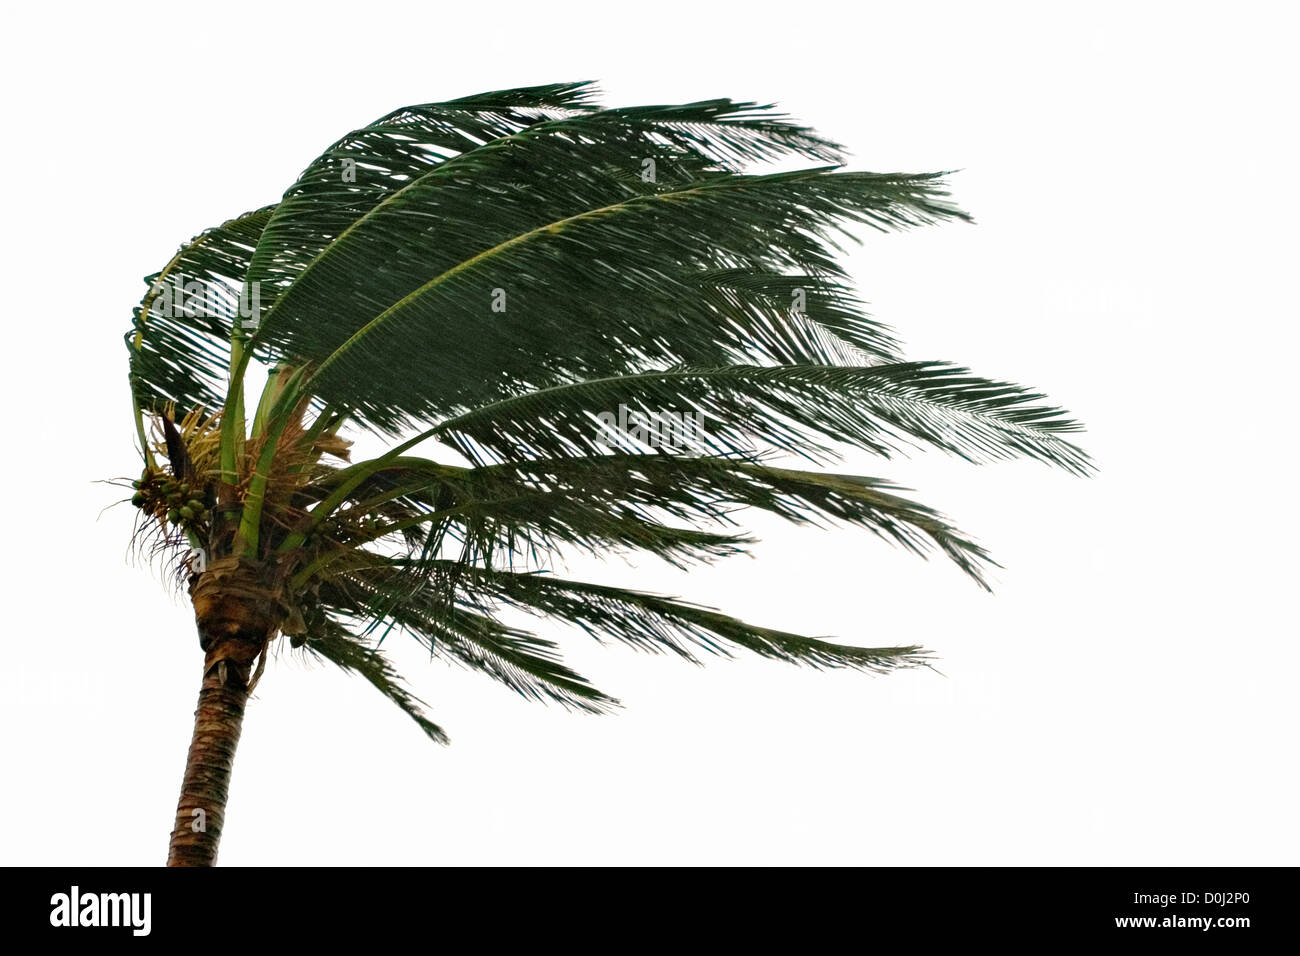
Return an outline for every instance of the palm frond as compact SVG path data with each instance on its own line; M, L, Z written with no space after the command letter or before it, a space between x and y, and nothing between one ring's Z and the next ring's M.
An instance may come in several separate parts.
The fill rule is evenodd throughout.
M450 742L445 732L426 717L420 708L422 702L410 694L400 683L400 678L378 650L367 645L364 640L353 635L334 621L323 620L313 631L305 646L308 651L348 672L359 674L384 696L415 721L420 728L431 740L444 745Z
M889 228L959 217L935 176L909 176L815 170L759 176L720 174L655 192L634 189L591 165L587 149L560 152L523 175L509 165L510 150L483 156L486 147L435 170L436 184L405 190L336 242L267 316L259 333L278 350L318 367L309 387L326 400L350 408L364 420L388 429L568 380L621 373L665 363L724 364L758 340L737 332L759 321L780 322L774 311L726 309L726 299L701 293L700 275L735 268L834 277L840 273L826 246L830 233L853 221ZM345 278L361 272L370 277L363 288Z
M404 107L343 138L313 162L286 193L253 262L248 279L277 285L313 270L329 271L403 220L423 215L428 192L473 175L485 180L500 177L495 189L521 192L520 176L538 170L554 174L551 192L556 199L567 187L559 176L572 166L575 153L603 186L636 182L644 159L657 159L656 178L675 183L704 172L739 168L746 163L796 155L823 161L840 161L840 148L763 106L720 99L682 105L599 110L590 102L590 84L563 84L490 93L446 103ZM291 307L274 298L266 319Z
M880 537L921 555L935 547L984 588L983 567L995 564L985 550L950 525L941 513L893 493L906 490L882 479L777 468L734 459L617 453L584 457L536 459L466 469L411 457L395 459L357 488L341 518L346 521L375 510L397 517L420 512L443 516L458 540L479 542L466 556L489 566L513 566L514 555L523 550L539 565L538 551L560 552L565 545L582 544L596 554L611 545L634 546L669 559L716 556L715 549L739 548L748 542L742 537L707 538L695 545L709 544L710 551L692 551L667 522L735 524L739 508L754 507L800 524L830 519L867 528ZM407 542L432 559L443 555L427 536Z
M584 497L569 487L554 487L496 476L429 474L425 466L407 464L377 475L360 488L357 497L323 524L319 538L345 552L370 543L396 543L427 554L441 554L454 547L466 561L540 566L572 549L598 556L630 551L647 552L679 568L736 554L753 541L748 535L669 525L627 499Z
M936 361L852 367L806 365L770 367L671 368L563 384L482 406L444 421L430 431L475 461L599 453L620 437L601 427L597 415L623 408L652 420L666 409L698 412L702 417L701 453L754 454L763 446L814 458L831 456L827 441L847 443L886 457L900 451L900 439L913 439L974 461L1002 460L1024 455L1082 475L1092 469L1087 454L1061 436L1081 430L1060 408L1035 404L1044 396L1023 387L973 376L967 369Z
M761 269L732 269L703 274L697 279L704 294L720 297L716 312L720 320L730 320L745 338L745 345L734 353L738 361L755 354L771 358L777 364L807 364L861 365L900 360L899 344L889 329L867 315L847 284L828 276L784 274ZM736 319L752 311L762 314L763 321Z
M618 702L597 689L561 661L556 644L534 635L506 626L488 616L441 600L441 592L428 588L405 594L404 600L390 607L387 621L419 639L431 653L484 674L530 700L556 702L571 710L600 714L618 706ZM371 566L331 580L320 588L320 601L334 613L348 615L358 622L369 622L372 632L379 622L370 613L376 594L391 588L396 577L390 568ZM309 638L307 646L311 647L315 638Z
M161 271L145 278L149 290L134 311L133 328L125 335L130 357L130 382L138 407L158 413L169 403L174 403L181 418L196 408L217 409L224 403L228 375L232 327L241 319L239 294L253 253L275 206L262 207L207 230L187 242Z
M591 83L561 83L496 91L445 102L412 105L399 108L342 137L314 160L285 192L246 271L247 282L258 284L263 306L269 310L281 294L327 245L376 205L443 160L519 130L538 120L592 110L591 100L596 91Z
M666 597L637 591L564 579L543 573L513 573L469 566L460 562L444 562L427 567L426 586L410 593L392 619L404 624L413 607L424 607L432 620L448 615L451 604L447 590L438 583L441 576L451 576L463 596L456 598L480 611L471 617L484 619L498 602L575 624L595 637L611 638L642 650L666 650L697 663L696 651L729 658L738 649L776 660L819 668L849 668L877 672L926 664L929 654L918 646L858 647L748 624L715 610ZM363 571L379 581L405 579L399 562Z
M877 672L926 664L930 655L919 646L858 647L752 625L715 610L648 593L563 579L547 574L508 575L496 571L472 575L474 584L512 604L576 624L596 635L603 635L645 650L666 649L693 660L692 649L729 657L738 648L774 660L817 668L847 668Z

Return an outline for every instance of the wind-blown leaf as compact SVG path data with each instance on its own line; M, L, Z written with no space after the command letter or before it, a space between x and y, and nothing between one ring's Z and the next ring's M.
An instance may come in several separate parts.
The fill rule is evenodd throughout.
M858 647L752 625L711 609L652 594L556 578L547 574L507 575L492 573L479 578L489 590L495 587L504 600L576 623L588 630L647 650L659 645L689 658L692 648L727 657L735 647L767 658L819 668L848 668L878 672L925 664L930 655L919 646Z
M730 657L736 649L777 660L819 668L850 668L878 672L925 663L929 655L918 646L858 647L752 625L708 608L649 593L562 579L549 574L517 574L445 563L431 571L452 573L469 600L485 610L488 602L498 601L575 624L594 636L612 638L643 650L667 650L696 662L695 651ZM424 605L433 617L447 607L444 592L432 585L410 595L406 607ZM390 573L387 569L375 569L378 575Z
M456 540L476 532L492 544L470 549L465 556L488 565L504 549L508 565L513 551L558 550L563 544L582 543L598 554L602 545L632 545L673 560L681 553L694 557L708 552L686 550L679 531L662 524L666 521L734 523L737 509L751 506L803 524L822 517L858 525L919 555L936 547L982 586L987 587L981 569L992 562L987 553L930 508L892 493L903 489L881 479L793 470L723 458L696 458L618 453L586 457L538 459L465 469L416 458L398 458L356 490L354 507L367 512L370 500L395 518L422 510L444 515L448 524L462 524ZM713 547L738 547L747 542L742 538L705 539ZM464 513L491 520L492 531L461 518ZM442 552L421 542L421 552L436 560ZM506 538L507 529L519 532L519 538ZM454 513L468 501L475 506Z
M487 93L442 103L420 104L399 108L339 139L307 167L286 193L276 209L246 273L249 283L258 283L267 310L326 246L375 206L445 159L519 130L538 120L590 110L594 89L590 83L560 83Z
M1087 455L1061 436L1081 429L1061 409L1033 404L1043 397L1022 387L972 376L966 369L944 363L917 362L859 367L814 366L673 368L565 384L483 406L440 423L431 432L474 460L586 454L606 449L616 437L596 420L600 412L615 413L621 406L651 418L666 409L698 412L702 417L702 451L720 454L751 454L764 445L816 459L831 451L825 440L850 444L887 457L899 450L901 437L936 446L973 461L1000 460L1025 455L1081 474L1091 470Z
M618 706L618 701L602 693L561 661L555 643L503 625L489 617L449 604L444 606L433 591L425 590L409 594L407 600L393 607L389 616L393 623L421 640L433 653L486 674L527 699L556 702L567 708L589 713L602 713ZM367 620L373 592L383 587L390 578L387 569L376 567L351 573L345 582L334 581L322 589L323 597L334 607L360 621Z
M899 228L958 216L935 177L816 170L758 176L720 174L664 191L639 192L589 166L584 151L577 151L562 170L548 164L537 188L505 187L485 207L483 183L498 178L517 179L497 168L509 153L480 158L481 150L461 158L457 175L439 176L435 187L413 190L409 201L339 239L336 248L360 247L322 274L323 265L308 272L279 308L332 319L287 322L282 311L269 313L261 330L278 350L320 365L310 384L316 394L388 429L567 380L616 374L665 363L720 364L755 344L736 332L735 322L776 321L773 313L737 310L719 314L719 297L701 293L701 275L733 268L836 276L839 269L824 247L830 233L849 222ZM346 278L364 270L371 278L362 289Z
M224 403L233 323L240 318L239 294L254 248L276 207L265 206L205 231L187 242L161 271L144 279L150 289L134 313L133 329L125 335L130 356L130 376L133 392L140 407L159 413L168 402L175 402L181 417L194 408L216 409Z
M504 213L559 216L582 210L603 190L620 199L638 182L645 160L656 162L653 181L681 183L707 172L738 168L740 164L792 155L838 162L840 149L764 107L722 99L682 105L597 110L584 98L590 87L579 85L507 91L448 103L407 107L347 136L319 158L286 194L252 264L249 280L272 281L277 274L296 279L291 296L268 311L266 326L289 322L313 316L311 328L324 338L340 324L356 328L376 314L372 305L385 286L377 283L361 297L332 280L351 265L388 257L381 278L394 302L411 289L433 264L455 265L457 251L470 255L463 230L446 228L448 211L430 206L442 193L471 179L492 189ZM331 297L330 324L323 327L311 300L315 288ZM401 260L415 266L415 277L402 284Z
M900 359L899 344L887 328L870 318L845 284L825 276L785 274L756 269L732 269L702 275L699 280L702 290L723 300L718 315L725 317L751 311L763 314L768 321L735 322L746 337L746 345L737 355L761 353L779 364L810 364L863 365Z
M444 745L450 742L445 732L426 717L420 709L421 702L401 686L399 677L379 651L366 645L334 622L324 622L315 631L305 646L308 651L335 664L345 671L356 673L365 678L372 686L414 720L429 738Z

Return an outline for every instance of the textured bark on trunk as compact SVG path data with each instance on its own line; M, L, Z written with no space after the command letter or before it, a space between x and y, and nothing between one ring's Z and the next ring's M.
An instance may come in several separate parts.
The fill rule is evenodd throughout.
M190 592L193 601L200 644L206 656L193 733L169 849L168 866L214 866L222 832L233 762L249 695L252 665L274 635L285 615L272 574L257 562L229 557L213 561L204 572L191 579Z
M236 679L222 683L220 672L225 668L217 665L204 675L199 696L192 741L190 745L174 827L170 841L168 866L215 866L220 837L224 828L224 816L235 752L239 740L248 692L247 685Z

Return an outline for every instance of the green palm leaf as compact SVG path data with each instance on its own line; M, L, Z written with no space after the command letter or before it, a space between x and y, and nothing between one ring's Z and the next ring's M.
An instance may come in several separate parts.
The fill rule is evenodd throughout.
M992 563L987 553L928 507L892 493L901 489L880 479L777 468L734 459L621 453L586 457L539 459L466 469L410 457L395 459L356 488L338 520L344 526L374 512L397 522L423 514L437 530L408 537L406 543L437 559L437 546L449 536L458 546L473 541L467 553L487 565L495 553L509 558L516 553L561 552L566 545L581 545L596 554L615 546L639 548L676 562L679 557L715 557L746 544L745 537L700 535L669 526L666 522L736 524L738 508L753 507L801 524L827 519L866 527L880 537L921 555L935 547L984 587L983 566ZM339 550L348 550L349 542L340 540Z
M709 452L750 454L760 445L815 458L831 451L825 440L850 444L887 457L899 448L898 438L910 438L976 461L1028 456L1082 474L1092 468L1085 453L1061 436L1081 430L1061 409L1034 404L1043 396L1019 386L978 378L958 366L933 362L851 367L804 365L661 369L565 384L495 402L443 421L429 431L475 460L586 453L606 447L609 431L598 428L596 416L623 406L648 417L663 409L697 410L703 417L703 429Z
M388 429L568 380L623 373L665 363L715 364L734 359L747 341L733 326L753 321L757 313L720 312L718 297L700 294L701 275L726 269L796 270L834 278L839 271L823 245L828 233L849 221L885 227L920 224L961 215L947 203L935 176L902 176L817 170L756 176L721 174L662 191L636 191L588 166L579 150L564 168L547 165L547 187L505 190L485 209L481 182L503 175L497 153L458 178L446 177L409 201L418 207L380 217L341 238L331 271L311 270L268 316L260 334L281 352L317 366L309 382L312 392ZM362 271L374 277L362 289L348 283L346 277Z
M308 651L318 657L332 663L346 671L359 674L384 696L415 721L422 731L433 741L443 744L449 743L449 739L444 731L424 715L420 708L421 702L402 687L399 676L395 673L380 652L333 621L322 621L314 630L307 645Z
M475 619L486 620L504 604L576 625L594 637L618 640L642 651L669 651L698 664L697 652L730 658L738 649L776 660L819 668L848 668L879 672L925 663L929 655L918 646L856 647L752 625L708 608L654 594L558 578L550 574L505 572L468 566L457 561L424 566L430 576L425 587L409 590L400 610L391 616L402 627L429 628L425 621L457 620L456 601L476 608ZM358 572L378 580L406 580L399 563ZM453 579L457 592L454 596L437 582L441 576Z
M409 593L406 600L390 609L390 622L422 641L435 655L483 673L526 698L538 701L552 701L574 710L591 713L603 713L619 704L561 662L556 644L517 629L507 627L490 617L452 604L443 604L431 589ZM354 620L364 621L374 593L391 586L394 574L382 566L354 571L329 583L322 591L322 598L334 612L351 615ZM306 644L311 648L318 639L311 633Z
M183 414L195 408L215 409L223 406L229 370L230 338L239 314L239 292L255 248L276 207L265 206L205 231L187 242L161 271L145 278L150 290L134 312L133 326L126 336L130 357L130 378L133 395L139 407L157 412L172 401Z
M339 139L305 169L278 205L246 273L248 281L261 283L264 306L269 307L312 260L350 225L412 180L449 157L474 148L484 141L510 135L537 120L589 110L594 89L587 83L563 83L498 91L441 103L420 104L399 108Z

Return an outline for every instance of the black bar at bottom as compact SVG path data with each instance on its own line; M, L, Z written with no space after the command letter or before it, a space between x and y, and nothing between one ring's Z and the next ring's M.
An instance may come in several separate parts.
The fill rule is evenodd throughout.
M99 937L138 941L246 943L380 941L388 936L432 945L525 945L606 950L628 947L797 942L802 946L943 941L1167 940L1178 946L1197 939L1235 948L1290 938L1294 868L961 868L937 869L629 868L620 869L219 869L207 871L73 868L10 869L3 901L5 928L96 943Z

